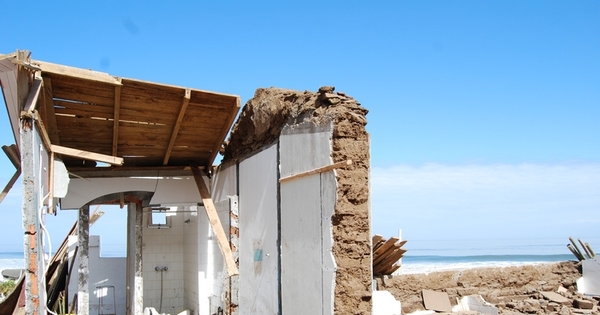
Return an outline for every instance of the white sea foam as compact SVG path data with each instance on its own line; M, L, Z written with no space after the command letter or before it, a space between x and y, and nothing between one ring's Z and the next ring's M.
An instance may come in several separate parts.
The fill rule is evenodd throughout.
M425 274L444 271L457 271L478 268L489 268L487 267L497 268L528 265L554 263L547 261L475 261L473 262L466 262L448 263L444 262L434 263L410 263L402 264L402 267L395 273L396 275L407 274Z

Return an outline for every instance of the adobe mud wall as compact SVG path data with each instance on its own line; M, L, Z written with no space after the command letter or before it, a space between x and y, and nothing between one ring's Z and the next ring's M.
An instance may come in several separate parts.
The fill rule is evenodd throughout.
M252 99L247 102L233 128L229 138L222 149L223 164L235 163L277 142L284 126L295 125L308 122L318 125L333 123L332 146L332 160L336 162L351 159L354 163L348 167L337 169L337 198L335 213L331 219L333 227L333 253L337 264L334 303L334 314L371 314L371 282L372 278L371 261L369 190L369 169L370 165L369 146L369 137L365 128L367 121L365 117L368 111L352 98L342 93L335 93L333 87L321 87L317 93L307 91L303 92L276 88L258 89Z

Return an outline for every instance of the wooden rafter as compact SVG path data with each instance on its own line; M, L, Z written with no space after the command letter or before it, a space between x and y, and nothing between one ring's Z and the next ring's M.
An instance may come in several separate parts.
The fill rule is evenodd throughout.
M83 79L98 82L106 83L116 85L121 85L121 81L115 77L108 74L91 70L71 67L67 66L61 65L40 61L35 61L34 64L38 65L42 72L55 74L65 76L73 77L79 79Z
M60 141L58 131L53 99L52 80L48 77L43 77L43 96L44 106L40 106L40 113L47 129L48 136L53 144L60 145Z
M118 150L119 127L120 106L121 100L121 85L115 86L114 107L113 133L112 154L113 156L117 156ZM121 82L120 78L118 82Z
M173 128L168 146L163 161L163 165L167 165L174 145L184 116L187 110L191 97L191 89L185 89L185 92L181 107L176 121Z
M114 165L123 165L123 158L115 157L97 153L69 148L61 146L55 145L51 145L51 150L52 152L78 158L96 161L107 163Z
M37 103L40 93L42 89L42 79L36 74L33 81L32 86L28 95L22 114L29 115L36 109Z
M196 167L192 166L192 172L201 197L203 201L203 204L211 226L216 236L218 244L221 250L229 276L233 276L239 274L228 239L222 226L215 206L207 187L202 177L200 170Z

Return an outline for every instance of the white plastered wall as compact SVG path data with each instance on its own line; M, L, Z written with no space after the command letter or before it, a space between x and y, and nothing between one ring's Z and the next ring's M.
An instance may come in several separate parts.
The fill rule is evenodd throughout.
M334 212L337 191L335 177L332 171L304 177L281 183L281 267L282 313L287 315L292 314L333 314L333 300L335 284L335 262L332 252L333 241L331 219ZM318 127L308 123L284 129L280 141L281 178L331 164L331 124Z
M278 254L277 191L278 171L277 146L274 145L239 163L239 273L239 314L279 314Z
M125 315L125 300L126 258L122 257L101 257L101 240L99 235L90 235L89 242L89 291L90 315L99 315L100 299L102 296L104 309L101 313L108 314L113 312L117 315ZM76 271L79 263L77 257L74 262L74 272L70 279L68 286L69 298L69 304L74 300L74 296L78 291L78 279ZM77 235L68 237L68 246L69 250L68 254L69 262L73 261L73 256L78 242ZM103 288L111 285L114 289ZM113 294L112 290L114 290L114 299Z

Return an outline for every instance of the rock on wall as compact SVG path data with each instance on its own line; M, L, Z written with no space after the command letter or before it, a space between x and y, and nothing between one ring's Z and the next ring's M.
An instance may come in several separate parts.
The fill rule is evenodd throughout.
M276 88L258 89L252 99L247 102L222 149L223 163L232 163L243 159L278 141L282 128L286 125L293 125L308 121L318 125L333 122L334 127L332 139L332 160L336 162L351 159L354 164L336 171L338 184L337 201L334 214L332 218L334 245L333 251L337 266L334 305L334 314L371 314L371 256L369 190L370 147L368 134L365 128L367 121L365 117L368 111L352 98L340 92L335 93L333 87L321 87L317 93L307 91L303 92Z

